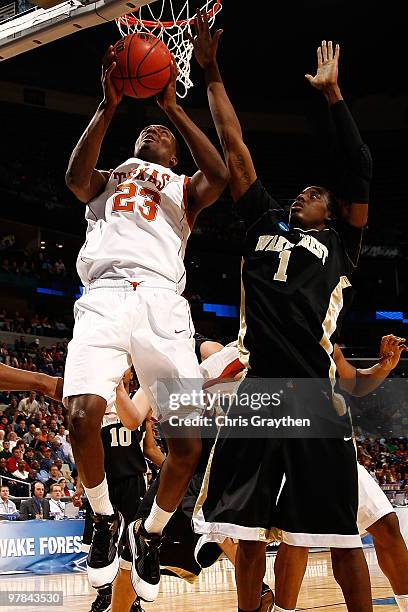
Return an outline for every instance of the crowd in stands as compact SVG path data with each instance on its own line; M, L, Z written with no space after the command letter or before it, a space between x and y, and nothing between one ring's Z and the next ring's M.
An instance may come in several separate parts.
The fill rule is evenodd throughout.
M357 440L357 455L359 463L363 465L370 473L379 485L389 485L396 484L395 489L402 489L408 492L408 438L369 438L359 437Z
M0 362L6 365L36 372L36 371L43 372L52 376L63 376L64 367L67 351L68 342L58 342L50 347L41 346L38 337L34 342L28 343L23 335L11 345L0 341ZM0 402L2 396L0 391Z
M52 337L64 337L71 336L73 319L72 315L66 316L62 315L51 317L44 314L35 313L30 317L24 317L19 311L15 311L13 315L9 313L4 309L0 309L0 331L7 331L22 334L28 334Z
M0 393L0 479L2 487L1 492L0 515L8 503L9 495L17 497L28 497L32 495L41 500L49 493L57 505L61 497L69 498L73 495L77 474L70 442L65 408L56 401L49 401L34 392L30 392L23 397L13 393ZM38 501L36 515L43 514L43 518L49 518L49 502L44 505L42 501ZM20 518L34 518L30 509L30 503L20 508Z

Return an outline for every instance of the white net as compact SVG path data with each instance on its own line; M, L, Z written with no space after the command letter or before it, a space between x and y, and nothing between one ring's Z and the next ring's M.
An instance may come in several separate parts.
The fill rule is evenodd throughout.
M196 12L190 5L191 0L185 0L180 9L174 7L177 0L158 0L150 5L142 6L137 14L133 13L127 14L116 20L117 25L122 36L134 33L148 32L163 40L175 58L178 66L177 89L177 95L181 98L186 97L188 91L193 85L190 75L190 64L193 52L193 47L186 34L192 34L192 26ZM200 10L207 12L210 28L214 23L216 16L222 7L221 0L207 0Z

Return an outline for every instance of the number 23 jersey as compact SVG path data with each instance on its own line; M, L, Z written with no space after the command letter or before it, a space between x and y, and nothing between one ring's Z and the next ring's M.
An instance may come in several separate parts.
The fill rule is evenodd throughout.
M158 275L177 284L180 294L184 288L185 279L184 256L187 239L190 233L187 215L187 200L186 193L188 178L183 175L177 175L169 168L135 158L131 158L111 172L106 187L102 193L87 204L86 211L87 229L86 240L78 256L77 263L77 270L82 282L86 285L97 279L133 279L138 281Z
M241 357L250 368L251 373L256 376L273 377L325 378L334 376L335 366L331 356L333 348L330 339L336 329L337 319L343 307L343 293L351 284L349 278L358 261L363 231L340 220L325 230L305 230L287 225L287 214L267 192L257 179L237 203L237 210L246 226L245 250L243 258L240 345Z

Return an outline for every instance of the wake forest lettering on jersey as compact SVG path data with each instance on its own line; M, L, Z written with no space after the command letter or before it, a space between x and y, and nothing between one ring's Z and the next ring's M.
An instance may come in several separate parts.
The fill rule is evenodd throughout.
M326 378L333 375L332 344L330 339L336 329L337 319L343 307L343 291L352 285L349 279L357 262L361 240L361 230L341 222L322 230L306 230L288 226L286 213L257 180L237 203L237 209L247 229L244 249L242 275L243 290L240 339L241 348L248 352L247 363L253 376L275 377Z

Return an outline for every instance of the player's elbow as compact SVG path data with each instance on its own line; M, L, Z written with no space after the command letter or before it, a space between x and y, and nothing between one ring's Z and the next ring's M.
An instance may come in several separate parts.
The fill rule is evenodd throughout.
M88 187L81 184L75 177L70 169L68 169L65 175L65 183L68 188L81 202L86 203L91 199Z

